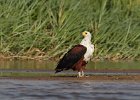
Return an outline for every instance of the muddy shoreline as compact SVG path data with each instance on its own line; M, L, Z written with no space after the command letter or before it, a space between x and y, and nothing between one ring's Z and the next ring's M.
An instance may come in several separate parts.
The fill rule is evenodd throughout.
M85 80L94 81L136 81L140 82L140 75L94 75L96 76L91 76L81 77L79 78L75 76L47 76L41 77L43 76L39 77L41 76L31 77L9 77L11 76L5 77L0 77L0 79L8 79L23 80L41 80L56 81L62 81L60 80L67 81L87 81Z
M2 70L1 68L0 73L0 79L9 79L26 80L55 80L53 81L57 80L60 81L58 80L63 80L72 81L70 80L79 81L83 81L87 80L96 81L139 81L140 83L140 70L128 70L130 69L124 70L86 70L85 73L87 76L83 77L77 77L77 73L72 71L66 72L68 71L66 71L56 74L55 75L53 70Z

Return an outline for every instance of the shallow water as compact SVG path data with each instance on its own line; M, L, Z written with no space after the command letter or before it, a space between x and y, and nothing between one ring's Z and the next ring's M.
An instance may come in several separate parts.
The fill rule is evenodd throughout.
M0 80L0 99L3 100L140 100L140 83L138 82L112 82L108 81L104 82L96 81L54 81L36 80L10 80L6 79L4 80Z
M140 100L140 82L122 82L116 81L118 82L108 81L69 81L61 81L31 80L15 80L1 79L0 82L0 100ZM20 61L16 60L14 61L0 61L0 69L1 75L3 71L4 72L25 72L29 69L31 69L38 70L33 73L41 72L44 73L49 73L48 71L52 70L53 71L56 65L56 62L38 61ZM140 69L140 62L99 62L97 63L91 62L87 65L87 69ZM93 74L109 74L109 73L110 72L104 73L99 73L97 72ZM135 73L133 74L139 74L139 72ZM110 74L114 74L115 73L110 73Z
M24 69L28 69L43 70L54 70L57 64L57 62L55 61L44 61L28 60L10 60L12 61L8 60L0 60L0 69L21 69L19 70ZM114 62L105 61L101 62L89 62L86 67L86 69L140 69L140 62L134 62L136 61L128 62Z

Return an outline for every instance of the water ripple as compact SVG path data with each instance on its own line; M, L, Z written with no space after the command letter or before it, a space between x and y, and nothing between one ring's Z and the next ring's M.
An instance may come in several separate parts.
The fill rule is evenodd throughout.
M64 100L87 100L85 99L92 100L139 100L140 96L140 83L138 82L109 82L81 81L80 82L74 81L52 81L34 80L0 80L0 98L3 100L47 100L59 100L57 99Z

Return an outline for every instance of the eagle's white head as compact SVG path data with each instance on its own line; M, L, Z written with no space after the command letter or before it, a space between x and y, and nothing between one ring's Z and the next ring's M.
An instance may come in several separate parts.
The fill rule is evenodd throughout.
M91 39L91 33L87 31L83 31L85 32L82 32L82 34L84 37L85 38Z
M82 36L84 37L80 44L84 45L91 44L91 33L87 31L83 31L85 32L82 32Z

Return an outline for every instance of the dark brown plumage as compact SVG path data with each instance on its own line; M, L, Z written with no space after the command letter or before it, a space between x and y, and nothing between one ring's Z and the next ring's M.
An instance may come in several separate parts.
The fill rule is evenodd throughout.
M71 69L75 70L80 71L84 69L83 66L87 65L85 64L87 63L83 60L84 58L84 54L86 53L87 49L85 46L81 45L76 45L71 49L70 49L58 63L57 67L55 69L56 73L59 72L64 71L62 70L67 70Z

